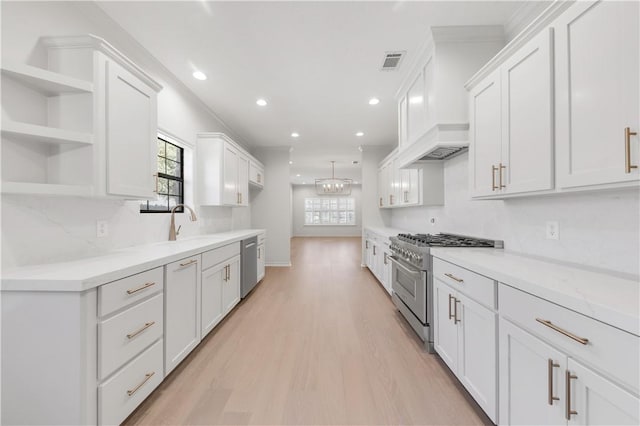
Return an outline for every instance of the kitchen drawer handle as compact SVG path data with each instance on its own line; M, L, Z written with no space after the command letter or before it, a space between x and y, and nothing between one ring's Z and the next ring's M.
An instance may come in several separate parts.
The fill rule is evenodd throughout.
M143 285L137 288L133 289L129 289L125 292L130 295L138 292L153 286L157 283L153 282L148 282Z
M145 374L145 377L143 381L135 387L133 389L127 390L127 395L130 396L134 395L147 381L151 379L151 378L155 373L156 372L153 372Z
M587 345L589 341L587 338L583 338L578 336L563 329L555 325L551 321L538 318L536 318L536 321L562 334L583 345Z
M459 283L463 283L464 281L463 279L456 277L453 274L449 273L445 273L444 275L453 280Z
M180 267L185 267L195 263L197 263L197 259L193 259L189 261L184 263L180 263Z
M625 130L625 173L630 174L632 169L636 169L639 167L636 165L631 165L631 136L635 136L639 133L635 132L631 132L630 127L626 127Z
M555 367L559 367L560 365L556 363L550 358L548 360L548 403L549 405L553 405L553 401L555 400L559 400L559 397L557 397L553 396L553 368Z
M131 339L135 337L150 327L155 324L155 321L150 321L152 322L145 323L145 325L138 330L130 334L128 334L125 336L129 339Z
M571 415L578 415L577 411L571 409L571 380L579 378L575 375L572 375L569 370L566 370L566 399L566 420L571 420Z

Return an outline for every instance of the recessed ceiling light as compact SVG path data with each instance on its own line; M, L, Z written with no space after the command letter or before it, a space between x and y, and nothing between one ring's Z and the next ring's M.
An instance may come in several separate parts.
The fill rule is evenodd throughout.
M296 177L300 177L301 175L300 174L296 174Z
M291 133L291 137L296 138L297 138L301 135L298 134L300 133L295 132Z
M203 72L199 71L194 71L192 75L193 75L193 77L199 80L206 80L207 78L207 77Z
M292 165L293 163L292 159L291 161L290 159L289 164Z
M369 105L375 105L379 104L380 100L379 99L374 97L369 100Z
M423 98L424 97L420 96L409 97L409 103L412 104L420 104L423 102Z
M303 180L302 184L306 184L305 180L304 182Z
M265 106L267 105L267 101L264 99L261 98L256 101L257 106L258 105L261 106Z
M361 132L357 132L355 135L359 137L361 137L365 134L364 133L360 131Z

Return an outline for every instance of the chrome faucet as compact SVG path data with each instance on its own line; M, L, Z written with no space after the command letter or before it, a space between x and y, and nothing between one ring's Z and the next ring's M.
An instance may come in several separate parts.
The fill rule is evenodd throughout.
M175 226L175 211L177 208L182 206L190 211L189 217L190 221L196 221L197 219L195 212L188 206L183 204L177 204L171 211L171 216L169 236L169 241L175 241L179 233L181 226L181 224L176 232Z

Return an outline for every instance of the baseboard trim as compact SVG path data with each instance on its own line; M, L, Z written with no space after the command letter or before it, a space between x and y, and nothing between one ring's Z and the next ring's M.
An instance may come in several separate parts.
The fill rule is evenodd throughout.
M266 263L265 266L270 267L292 267L291 262L269 262L271 263Z

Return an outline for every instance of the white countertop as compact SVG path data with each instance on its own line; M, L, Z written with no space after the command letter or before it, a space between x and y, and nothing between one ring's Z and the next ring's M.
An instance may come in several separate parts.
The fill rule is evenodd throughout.
M408 233L408 231L398 229L394 228L378 227L373 227L365 226L364 229L369 231L380 236L382 236L388 239L388 238L392 236L396 236L401 233Z
M173 241L165 241L117 250L104 255L65 262L39 265L31 265L3 271L2 276L2 291L85 291L112 281L157 267L213 249L264 233L263 229L249 229L215 234L199 235Z
M432 248L431 252L434 257L450 262L575 311L639 336L640 334L640 284L638 280L618 276L613 272L592 271L571 265L565 265L513 253L499 249L447 248Z

